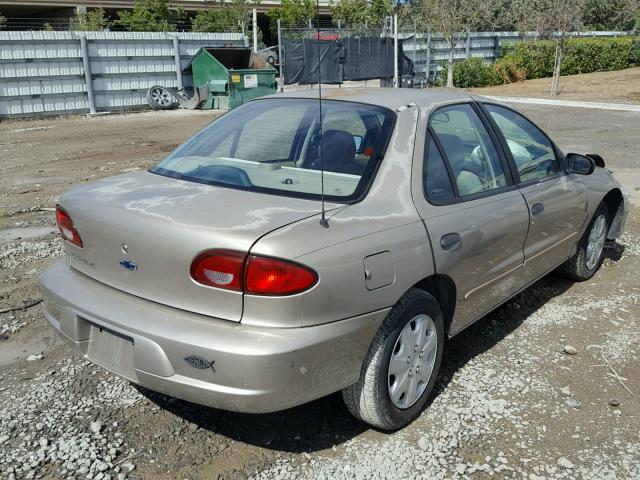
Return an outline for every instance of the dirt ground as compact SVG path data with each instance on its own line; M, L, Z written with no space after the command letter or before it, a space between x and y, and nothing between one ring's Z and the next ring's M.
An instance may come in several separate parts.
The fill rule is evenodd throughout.
M632 68L609 72L596 72L587 74L564 76L560 78L559 94L553 98L550 94L551 78L537 79L499 86L473 89L472 91L482 95L498 95L543 98L551 98L563 100L575 100L599 102L619 102L640 104L640 68Z
M388 435L368 428L350 417L337 394L288 411L265 415L240 415L206 408L146 391L83 361L54 336L37 306L0 314L0 478L182 479L307 478L523 478L640 479L640 232L640 214L632 210L623 239L607 246L604 267L591 281L577 284L549 275L449 342L444 365L432 403L418 420L402 431ZM147 168L213 118L216 113L175 111L83 118L0 122L0 311L38 302L37 275L63 255L51 209L62 192L73 186L134 169ZM600 153L633 194L635 206L640 205L639 113L518 105L555 138L564 149ZM576 356L563 353L567 344L576 348Z

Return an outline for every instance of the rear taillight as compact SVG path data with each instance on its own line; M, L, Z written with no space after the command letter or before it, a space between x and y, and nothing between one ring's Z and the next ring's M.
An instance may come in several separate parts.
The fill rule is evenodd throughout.
M59 230L63 238L75 245L82 248L83 244L82 240L77 230L74 225L72 220L68 213L60 207L58 205L56 208L56 218Z
M269 295L273 296L297 294L310 288L318 281L317 274L310 269L299 264L283 260L252 255L248 257L240 252L221 250L212 250L201 253L193 262L191 268L191 275L194 280L204 285L256 295Z
M199 283L209 286L230 290L238 291L242 291L242 283L245 254L238 252L219 250L210 250L203 253L197 257L192 264L191 269L191 275L193 279Z
M245 276L245 292L250 294L265 295L288 295L299 293L312 287L317 282L317 275L312 270L298 264L278 259L268 258L256 256L249 256L247 260L247 264Z

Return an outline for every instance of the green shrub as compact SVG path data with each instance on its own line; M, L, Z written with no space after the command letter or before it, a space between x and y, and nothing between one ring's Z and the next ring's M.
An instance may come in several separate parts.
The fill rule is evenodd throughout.
M494 64L486 64L482 58L474 57L473 57L454 63L454 73L453 78L455 87L462 88L469 88L493 86L505 83L510 83L524 80L526 76L526 71L518 66L510 60L500 59ZM445 86L447 77L448 69L447 63L442 63L438 76L433 86Z
M471 57L454 64L453 74L454 86L461 88L482 87L496 85L502 83L493 65L486 64L482 58L476 57Z
M628 62L630 67L640 67L640 39L636 38L636 39L632 40L631 44L629 48Z
M583 39L572 39L567 42L566 49L562 65L562 74L567 75L603 71L620 70L629 66L629 50L632 40L629 38L585 38Z
M519 68L526 70L528 79L541 78L551 76L553 72L556 45L556 41L533 41L529 42L520 42L504 47L502 59L510 62L514 64Z
M640 39L624 37L622 38L573 38L566 40L565 49L563 57L561 73L566 75L604 71L617 70L640 64ZM553 40L543 40L517 43L507 46L503 49L503 55L499 62L509 63L510 68L523 69L528 79L548 77L552 76L557 42Z
M527 70L523 67L519 66L515 59L510 57L506 57L504 58L499 58L494 64L494 68L498 77L503 84L519 82L527 78Z

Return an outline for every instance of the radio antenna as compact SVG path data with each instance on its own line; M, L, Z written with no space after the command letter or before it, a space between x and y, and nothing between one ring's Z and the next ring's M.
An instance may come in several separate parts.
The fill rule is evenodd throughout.
M319 117L319 148L320 158L321 180L321 216L320 225L325 228L330 227L326 218L324 190L324 166L323 143L323 123L322 100L321 66L321 56L322 52L321 47L320 20L319 0L316 0L316 35L318 59L318 95Z

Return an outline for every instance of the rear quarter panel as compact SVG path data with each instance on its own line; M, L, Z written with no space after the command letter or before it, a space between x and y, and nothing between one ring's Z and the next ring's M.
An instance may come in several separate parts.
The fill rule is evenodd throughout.
M251 253L291 259L313 268L319 274L319 282L310 290L298 295L274 298L245 295L242 323L276 326L307 326L336 321L389 307L396 303L403 293L425 277L433 273L433 257L426 231L415 208L411 194L411 170L417 121L419 113L417 108L411 108L399 113L394 133L377 175L367 195L361 202L346 207L328 217L329 228L324 228L319 223L320 215L280 228L260 239L252 248ZM366 289L364 258L382 252L390 252L393 259L393 283L373 290Z

